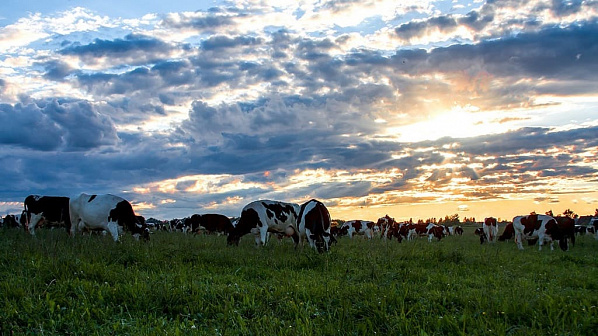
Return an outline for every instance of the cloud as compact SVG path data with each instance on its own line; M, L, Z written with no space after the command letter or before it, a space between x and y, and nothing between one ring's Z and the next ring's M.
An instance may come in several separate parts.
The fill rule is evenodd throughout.
M30 149L45 151L59 150L72 151L85 151L107 145L114 145L118 140L114 124L107 118L97 113L89 103L84 101L53 100L38 101L24 105L20 104L13 105L5 104L0 105L0 122L7 128L0 136L0 143L19 146Z
M135 65L150 63L163 59L168 56L172 49L171 45L158 39L146 36L134 34L129 34L122 39L118 38L112 40L94 39L93 42L85 45L73 44L59 51L59 55L70 56L75 56L88 65L95 66L103 63L107 63L113 66L122 64Z

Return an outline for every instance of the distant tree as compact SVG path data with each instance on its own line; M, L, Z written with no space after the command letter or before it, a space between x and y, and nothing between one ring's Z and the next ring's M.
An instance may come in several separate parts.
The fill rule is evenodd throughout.
M553 213L553 212L554 211L550 210L545 213L545 214L552 217L554 216Z
M563 213L564 216L568 217L573 218L575 215L574 211L573 211L570 209L566 209Z

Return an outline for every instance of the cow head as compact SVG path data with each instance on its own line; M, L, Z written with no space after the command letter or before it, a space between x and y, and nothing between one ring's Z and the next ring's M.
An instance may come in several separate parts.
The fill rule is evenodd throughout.
M231 245L238 246L240 241L240 237L242 237L237 233L233 231L235 231L234 229L228 234L227 239L227 245Z
M136 234L145 241L149 241L150 239L150 232L149 227L148 227L144 217L142 216L135 216L135 224L133 228L133 234Z
M319 253L325 252L329 251L330 243L330 239L331 235L327 232L323 232L323 234L311 234L310 237L315 243L316 248Z
M546 232L545 230L546 235L550 236L553 240L558 240L559 242L559 246L563 251L567 251L568 249L568 243L566 238L563 234L563 233L556 220L552 219L550 219L545 225Z

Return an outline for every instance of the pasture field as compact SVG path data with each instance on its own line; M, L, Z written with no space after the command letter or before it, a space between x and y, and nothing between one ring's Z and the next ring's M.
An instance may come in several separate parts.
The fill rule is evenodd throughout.
M274 239L265 248L255 249L252 237L244 236L239 247L227 247L225 236L196 236L162 232L153 234L149 243L137 242L127 235L117 244L108 236L70 238L64 231L38 230L38 237L31 237L16 229L0 229L0 334L17 335L380 335L598 335L598 242L590 236L578 237L577 244L568 252L546 248L539 252L536 245L519 252L513 242L481 245L472 228L466 228L463 237L448 237L439 242L428 243L426 238L408 242L340 238L330 252L321 255L310 249L295 250L290 240L280 243Z

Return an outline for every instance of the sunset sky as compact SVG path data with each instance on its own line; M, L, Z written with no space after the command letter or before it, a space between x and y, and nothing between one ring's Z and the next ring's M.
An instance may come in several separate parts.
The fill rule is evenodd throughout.
M572 210L581 215L593 214L598 205L598 1L434 1L418 0L256 1L31 1L3 0L0 21L0 214L20 213L27 194L75 196L81 193L112 193L130 200L139 214L160 219L182 218L195 213L219 213L237 217L244 205L259 198L301 203L315 197L328 206L333 218L374 220L387 214L399 220L451 216L484 218L490 216L511 219L514 215Z

